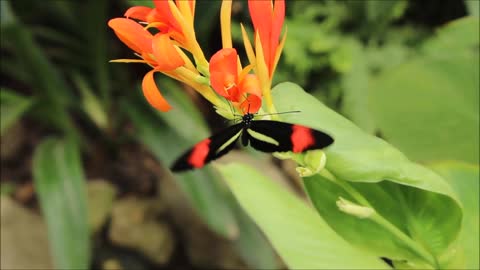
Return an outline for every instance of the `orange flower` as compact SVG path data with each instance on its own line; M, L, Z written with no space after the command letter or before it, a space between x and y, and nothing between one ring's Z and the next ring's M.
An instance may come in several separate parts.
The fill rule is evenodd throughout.
M136 19L144 22L148 22L151 27L156 27L161 33L168 34L175 40L184 46L186 42L185 34L182 28L182 26L174 15L168 0L153 0L155 8L151 8L142 6L135 6L130 8L125 12L124 17ZM182 10L184 15L190 16L193 23L195 1L187 1L187 8ZM180 7L178 1L176 1L176 6Z
M272 78L276 64L278 61L279 55L283 45L279 46L279 40L285 16L285 4L284 0L275 0L275 5L271 0L265 1L249 0L248 3L250 13L256 34L260 37L261 44L263 51L264 58L268 71L269 77Z
M136 22L132 20L124 18L116 18L110 20L108 24L119 38L123 42L130 48L136 52L143 60L117 60L117 62L143 62L148 64L153 67L153 70L147 73L143 80L142 86L143 92L148 102L155 108L161 111L167 111L172 108L160 93L155 83L153 75L154 72L170 72L181 66L185 65L185 62L173 44L168 34L160 33L153 35Z
M251 69L248 67L240 71L239 69L238 56L236 50L232 48L224 48L213 55L210 60L210 80L212 88L220 95L231 101L233 105L241 109L243 113L255 113L261 108L261 89L259 81L256 75L246 73Z
M159 92L154 80L154 72L160 72L192 87L213 104L217 106L223 103L213 90L208 85L208 63L195 37L194 24L195 0L154 0L155 8L136 6L127 10L125 14L126 18L118 18L110 20L108 24L115 32L119 39L135 52L142 59L123 59L113 60L113 62L124 62L128 63L135 62L146 63L154 69L147 73L143 80L142 86L145 97L151 105L161 111L169 111L171 107ZM155 28L159 32L153 36L147 29ZM195 65L185 53L184 50L190 52L193 57ZM142 21L137 23L129 18ZM141 24L148 24L144 29Z

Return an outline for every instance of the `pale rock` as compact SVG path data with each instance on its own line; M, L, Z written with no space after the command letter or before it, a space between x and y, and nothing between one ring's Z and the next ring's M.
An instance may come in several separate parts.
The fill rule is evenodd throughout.
M106 181L102 180L93 180L91 181L87 181L87 192L88 198L87 202L88 208L88 213L89 227L91 232L96 233L100 230L105 223L112 210L113 202L118 191L116 187L110 183Z
M49 248L49 243L46 225L40 216L23 207L8 197L2 196L0 198L0 254L0 269L7 269L11 270L18 269L53 269L52 259Z
M148 200L131 197L114 202L111 225L109 233L109 237L114 244L139 250L143 254L157 264L166 264L169 260L174 250L174 238L169 225L158 220L159 202L158 200Z

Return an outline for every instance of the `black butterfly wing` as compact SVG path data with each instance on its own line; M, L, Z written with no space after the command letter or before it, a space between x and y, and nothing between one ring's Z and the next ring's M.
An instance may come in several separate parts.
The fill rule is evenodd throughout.
M171 171L177 172L196 168L200 168L211 161L220 157L227 153L234 148L236 142L241 133L244 126L243 122L238 124L233 125L214 135L197 143L176 160L171 167Z
M295 124L291 124L277 121L261 120L257 120L251 122L249 127L246 132L251 146L257 150L265 152L281 152L292 151L297 153L314 149L321 149L326 147L333 143L334 139L326 133L304 126Z

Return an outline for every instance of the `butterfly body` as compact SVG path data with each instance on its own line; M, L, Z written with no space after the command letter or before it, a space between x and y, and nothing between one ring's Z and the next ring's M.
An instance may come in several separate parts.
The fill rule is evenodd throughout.
M253 122L254 115L249 113L247 114L245 114L242 118L243 130L241 136L241 142L243 146L248 146L248 133L246 132L248 128L250 128L252 120Z
M259 151L271 153L272 152L281 152L292 151L298 153L314 149L321 149L328 146L334 142L333 138L325 133L305 126L269 120L254 120L254 114L248 113L243 115L240 123L233 125L210 137L199 142L177 159L172 166L170 170L176 172L203 167L207 163L224 155L234 148L236 141L240 138L242 145L245 146L249 145Z

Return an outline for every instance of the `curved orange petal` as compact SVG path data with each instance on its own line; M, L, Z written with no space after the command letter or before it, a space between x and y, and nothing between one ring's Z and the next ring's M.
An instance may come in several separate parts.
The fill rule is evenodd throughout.
M249 11L255 30L259 30L263 36L269 36L270 34L271 23L273 18L273 5L272 0L263 1L253 0L249 0L248 3Z
M244 78L240 83L239 85L240 91L239 95L250 94L256 95L260 97L262 94L261 85L259 80L257 76L253 74L247 74Z
M275 3L273 13L272 23L272 27L271 38L273 42L278 43L279 41L282 28L284 22L285 14L285 2L282 0L276 0Z
M284 0L275 0L273 4L272 0L264 1L249 0L248 2L249 10L255 30L259 33L261 43L264 54L264 59L269 71L270 76L272 76L276 51L277 46L278 46L285 15L285 4Z
M220 50L213 55L210 60L209 68L210 72L210 81L213 89L219 94L233 101L237 101L238 91L237 82L238 74L237 57L237 53L235 49L231 48L225 48Z
M270 75L271 77L276 64L276 59L277 49L279 45L280 41L280 36L282 29L284 21L285 15L285 2L282 0L276 0L273 13L272 23L272 27L270 39L270 56L269 54L270 59L269 66L268 66Z
M272 0L263 1L249 0L248 3L249 10L252 21L255 31L259 34L262 47L264 54L264 59L268 67L269 59L269 51L271 47L270 40L272 24L273 14L273 5Z
M135 6L130 8L125 12L124 16L127 18L131 18L143 21L147 21L147 18L150 13L153 9L148 7L142 6Z
M173 15L167 0L154 0L155 9L157 14L156 17L167 24L172 28L174 29L171 29L180 33L183 33L179 23L177 21Z
M157 11L158 10L154 8L147 16L147 20L145 20L149 23L151 23L160 22L165 23L165 21Z
M262 101L261 97L251 94L240 104L240 108L244 114L251 113L253 114L258 112L258 111L261 107Z
M143 52L147 52L148 53L152 52L152 34L146 30L138 23L132 20L124 18L116 18L109 20L108 25L112 28L119 39L126 45L133 50L140 54Z
M143 93L146 99L150 104L151 106L160 111L164 112L168 111L172 108L169 104L164 98L161 94L157 86L156 85L154 78L154 72L156 72L156 70L152 70L145 75L142 82L142 87Z
M240 90L239 97L240 95L240 100L244 100L240 105L240 109L245 113L256 113L260 109L261 105L262 99L261 100L262 92L260 82L257 76L253 74L247 74L241 82L239 86Z
M152 45L153 51L153 55L155 56L156 66L157 69L163 71L171 71L185 64L184 60L182 58L170 39L169 35L159 33L154 36Z

